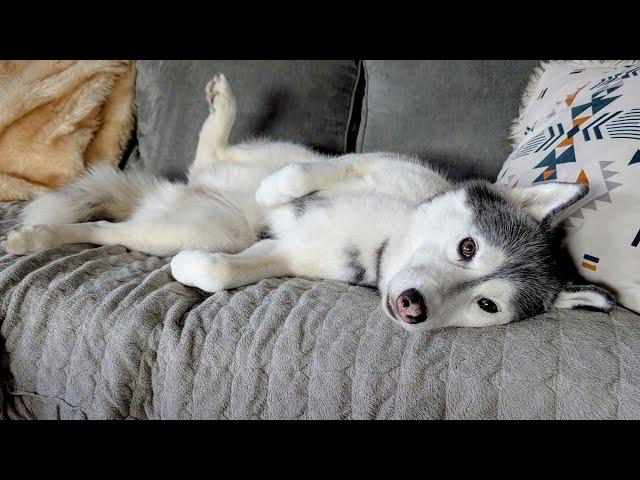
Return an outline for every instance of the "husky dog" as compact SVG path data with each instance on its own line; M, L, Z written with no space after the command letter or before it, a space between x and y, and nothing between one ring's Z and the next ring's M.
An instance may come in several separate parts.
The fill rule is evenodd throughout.
M337 280L378 288L386 314L409 331L452 326L478 327L503 324L528 318L552 307L568 308L585 307L608 311L615 305L611 295L598 287L570 284L561 278L558 261L552 247L552 218L588 193L585 184L548 183L528 188L501 189L483 180L455 184L417 159L393 154L352 154L336 157L325 156L298 145L274 142L227 144L236 113L236 100L224 75L217 75L205 88L211 112L203 125L187 184L172 183L135 172L122 172L111 167L97 167L61 189L37 198L25 207L21 227L9 233L3 247L8 253L23 254L72 243L117 244L153 255L172 256L171 273L181 283L212 293L249 284L268 277L295 276Z

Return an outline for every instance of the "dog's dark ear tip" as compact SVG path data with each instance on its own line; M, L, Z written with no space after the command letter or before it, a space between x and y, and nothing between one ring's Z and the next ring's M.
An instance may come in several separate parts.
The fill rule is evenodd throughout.
M564 204L560 205L556 212L559 212L567 208L586 197L590 191L590 187L588 183L569 183L563 182L564 185L571 187L577 187L577 192L575 189L574 192L575 192L573 196L565 200Z
M587 183L579 183L579 189L580 187L578 198L575 200L577 201L587 196L590 190L590 185Z
M558 214L585 197L589 191L589 184L572 182L549 182L536 184L528 187L516 188L504 188L500 191L503 197L519 206L527 213L537 220L543 223L551 223L552 219Z

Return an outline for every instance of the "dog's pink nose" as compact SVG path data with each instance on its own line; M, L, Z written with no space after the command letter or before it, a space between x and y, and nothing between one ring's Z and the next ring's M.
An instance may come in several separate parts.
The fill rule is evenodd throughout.
M401 318L405 323L414 324L420 323L426 320L427 316L427 309L424 302L423 296L415 289L408 289L401 293L396 300L397 311Z

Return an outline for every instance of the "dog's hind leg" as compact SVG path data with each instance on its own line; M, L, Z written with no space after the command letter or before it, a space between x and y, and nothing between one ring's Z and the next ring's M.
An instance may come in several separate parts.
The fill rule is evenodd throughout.
M62 245L84 243L103 245L119 245L151 255L162 256L170 256L186 248L200 248L231 252L238 252L255 241L248 232L241 232L237 235L228 235L225 229L221 228L203 233L201 228L192 228L187 225L167 225L156 223L129 221L117 223L99 221L73 224L41 225L25 226L8 232L6 240L0 245L6 252L19 255L51 249Z
M262 240L238 254L232 255L221 253L211 253L199 250L184 250L174 257L171 263L172 275L178 281L186 285L196 287L208 292L216 292L251 284L265 278L291 275L285 254L281 251L277 240Z
M222 160L224 151L227 147L229 136L234 123L237 109L236 99L226 78L222 73L214 77L207 85L205 89L207 101L210 109L210 113L201 128L194 161L191 168L192 171L205 166L210 163Z
M191 173L200 168L208 166L217 162L227 162L235 164L256 165L271 168L279 168L284 165L307 160L317 160L324 159L323 155L314 152L301 145L285 142L251 141L236 145L228 145L228 140L237 114L237 102L228 81L222 73L214 77L207 85L205 91L210 113L201 128L194 162L191 168Z
M103 245L121 245L153 255L165 256L173 254L180 249L180 245L174 245L175 241L168 235L159 235L159 228L137 225L131 222L114 223L103 221L72 224L38 225L25 226L8 232L6 240L0 245L9 253L20 255L42 251L69 244L88 243Z

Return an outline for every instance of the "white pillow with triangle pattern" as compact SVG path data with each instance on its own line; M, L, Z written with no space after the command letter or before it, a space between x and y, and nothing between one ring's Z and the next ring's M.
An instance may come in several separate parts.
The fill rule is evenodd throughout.
M538 71L525 95L525 105L511 135L517 145L499 173L496 184L512 187L524 187L539 183L559 181L587 183L590 188L589 195L555 219L566 231L567 248L582 276L590 282L602 285L616 295L619 303L640 313L640 62L547 62Z

